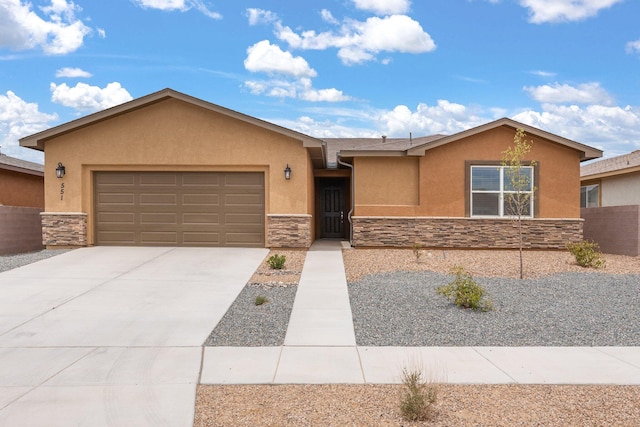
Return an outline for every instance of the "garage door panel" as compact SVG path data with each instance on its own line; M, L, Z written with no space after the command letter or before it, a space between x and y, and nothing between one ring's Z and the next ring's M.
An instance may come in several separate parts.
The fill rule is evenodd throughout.
M220 196L217 194L184 194L182 197L182 202L183 206L189 205L208 206L219 206L220 202Z
M264 247L264 175L260 173L199 173L97 172L95 178L95 210L96 244L102 245L231 246L247 246Z

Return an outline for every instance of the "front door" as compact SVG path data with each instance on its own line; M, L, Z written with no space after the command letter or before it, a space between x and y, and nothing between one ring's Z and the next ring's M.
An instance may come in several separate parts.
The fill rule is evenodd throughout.
M322 217L323 221L322 226L322 236L326 238L343 238L344 234L346 217L344 197L344 188L340 187L328 186L323 189L322 198L323 208Z

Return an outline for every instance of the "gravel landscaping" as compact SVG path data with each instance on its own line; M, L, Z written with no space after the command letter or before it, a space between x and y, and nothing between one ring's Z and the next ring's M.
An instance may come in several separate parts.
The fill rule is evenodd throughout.
M476 282L484 288L493 302L494 310L489 312L461 309L435 291L437 287L451 281L453 277L442 273L404 272L371 274L348 285L357 343L362 346L640 346L640 275L619 275L596 273L559 273L537 279L522 280L506 278L476 278Z
M52 250L43 250L34 252L0 256L0 272L6 271L52 257L69 251L67 250L61 250L56 249Z

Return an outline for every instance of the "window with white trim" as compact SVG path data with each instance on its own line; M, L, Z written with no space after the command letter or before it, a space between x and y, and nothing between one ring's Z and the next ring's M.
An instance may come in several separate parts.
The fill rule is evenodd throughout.
M517 214L510 202L520 198L524 201L523 206L522 217L533 217L534 207L533 191L534 187L534 166L520 166L520 178L515 177L520 184L520 192L516 191L509 173L510 167L506 166L485 165L479 166L473 165L471 169L470 178L471 182L470 211L472 217L509 217Z
M581 186L580 201L580 207L582 208L599 207L600 202L599 195L599 184L593 184L589 185Z

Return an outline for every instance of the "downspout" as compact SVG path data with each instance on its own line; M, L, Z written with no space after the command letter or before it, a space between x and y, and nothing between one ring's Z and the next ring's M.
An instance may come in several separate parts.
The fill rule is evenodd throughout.
M349 240L350 246L353 246L353 232L352 215L354 211L355 203L355 181L354 168L352 164L346 163L341 160L340 151L337 154L337 164L347 167L351 169L351 184L350 182L351 190L351 206L349 211L347 217L349 224Z

